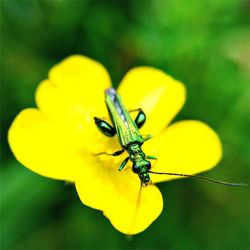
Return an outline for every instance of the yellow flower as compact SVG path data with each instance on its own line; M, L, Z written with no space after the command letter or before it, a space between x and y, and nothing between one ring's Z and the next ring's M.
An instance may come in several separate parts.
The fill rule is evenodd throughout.
M48 79L41 82L36 92L36 100L37 108L25 109L17 116L9 130L9 144L17 160L32 171L47 177L74 182L81 201L86 205L102 211L116 229L127 234L136 234L146 229L161 213L163 204L161 193L154 184L142 188L139 200L140 181L137 175L132 172L130 164L121 172L117 170L125 155L115 157L103 155L97 157L92 154L105 151L111 153L122 148L116 138L108 138L101 134L95 125L93 117L109 117L104 102L104 90L111 86L111 80L105 68L99 63L84 56L76 55L64 60L50 70ZM151 134L155 136L143 145L143 150L146 154L156 156L158 160L152 171L192 174L208 170L217 164L222 154L221 143L215 132L204 123L192 120L169 124L182 107L185 101L185 89L183 84L159 70L149 67L137 67L128 72L119 86L118 91L128 109L142 108L147 116L147 122L141 130L142 135ZM169 180L180 177L157 175L150 174L153 183Z

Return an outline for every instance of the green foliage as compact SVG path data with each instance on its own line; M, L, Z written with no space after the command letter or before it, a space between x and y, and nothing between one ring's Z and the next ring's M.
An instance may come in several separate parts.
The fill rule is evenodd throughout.
M13 158L7 144L7 131L11 122L19 111L25 107L34 106L34 91L40 81L45 78L51 66L71 54L81 53L102 62L108 68L115 87L129 68L138 65L149 65L163 69L186 84L188 93L187 103L176 119L198 119L206 122L218 132L224 144L224 157L219 167L210 172L208 176L231 181L248 182L249 161L249 72L250 68L249 23L249 1L220 0L216 1L183 0L141 1L69 1L49 0L31 1L6 0L1 2L1 14L2 52L1 121L1 249L249 249L249 225L248 221L249 203L248 188L230 188L217 186L192 180L179 180L159 185L164 194L165 208L159 219L147 230L129 240L114 229L100 213L82 205L77 196L73 186L40 177L22 167Z

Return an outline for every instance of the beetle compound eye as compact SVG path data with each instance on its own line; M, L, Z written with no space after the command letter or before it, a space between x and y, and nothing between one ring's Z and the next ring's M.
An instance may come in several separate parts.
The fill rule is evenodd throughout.
M149 171L150 168L151 170L151 164L148 160L145 165Z
M139 173L140 169L140 167L135 164L133 164L132 169L133 172L135 173Z

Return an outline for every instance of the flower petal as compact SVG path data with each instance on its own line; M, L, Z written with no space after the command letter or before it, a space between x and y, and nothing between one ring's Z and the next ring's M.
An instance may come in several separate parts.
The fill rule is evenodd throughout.
M105 164L99 161L98 158L94 158L85 164L88 165L78 176L76 180L76 188L82 202L89 206L103 211L105 216L109 219L114 227L121 232L125 234L135 234L144 230L158 217L162 210L163 203L161 193L154 185L150 185L141 189L141 193L139 196L140 186L139 177L131 171L130 167L121 172L118 171L119 165L115 165Z
M64 119L72 119L72 115L78 122L84 120L90 123L90 116L106 113L106 108L104 102L104 90L110 86L111 82L109 75L104 67L99 63L89 58L79 55L75 55L67 58L52 68L49 73L49 80L43 81L39 86L36 93L36 101L40 110L55 119L61 118Z
M143 148L146 154L155 155L158 159L158 160L151 170L157 172L165 172L187 174L194 174L208 170L215 166L218 163L222 156L222 147L219 138L215 132L204 123L190 120L191 121L183 121L175 123L166 129L164 133L158 137L152 139L144 144ZM182 177L151 174L151 178L154 183L169 180Z
M78 142L78 134L75 135L68 129L59 122L59 124L48 119L48 117L36 109L24 109L16 118L9 129L8 138L10 146L15 156L24 166L37 173L47 177L64 180L73 181L75 176L76 169L82 165L80 152L81 146Z
M158 188L154 185L149 185L146 187L142 187L140 195L139 193L139 189L132 189L133 187L129 186L126 191L124 190L126 186L123 187L123 190L120 190L112 199L116 198L117 200L110 203L110 208L104 211L104 215L109 219L114 227L121 232L125 234L130 235L136 234L141 232L151 225L151 224L160 214L162 210L163 204L162 197L160 192ZM123 191L122 195L119 193Z
M126 74L119 87L118 90L122 97L124 102L128 109L142 108L147 116L147 121L141 130L143 134L158 134L163 128L167 126L182 107L185 101L185 88L182 83L174 79L160 70L149 67L139 67L133 69Z

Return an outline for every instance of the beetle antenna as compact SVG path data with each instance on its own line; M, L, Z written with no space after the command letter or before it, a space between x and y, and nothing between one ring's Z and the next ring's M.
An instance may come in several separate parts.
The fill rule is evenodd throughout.
M147 171L152 174L165 175L179 176L186 177L194 178L202 180L209 182L210 182L223 185L228 186L236 187L237 186L248 186L248 184L244 183L230 183L218 180L212 179L207 177L195 175L182 174L176 173L157 172L151 171Z

